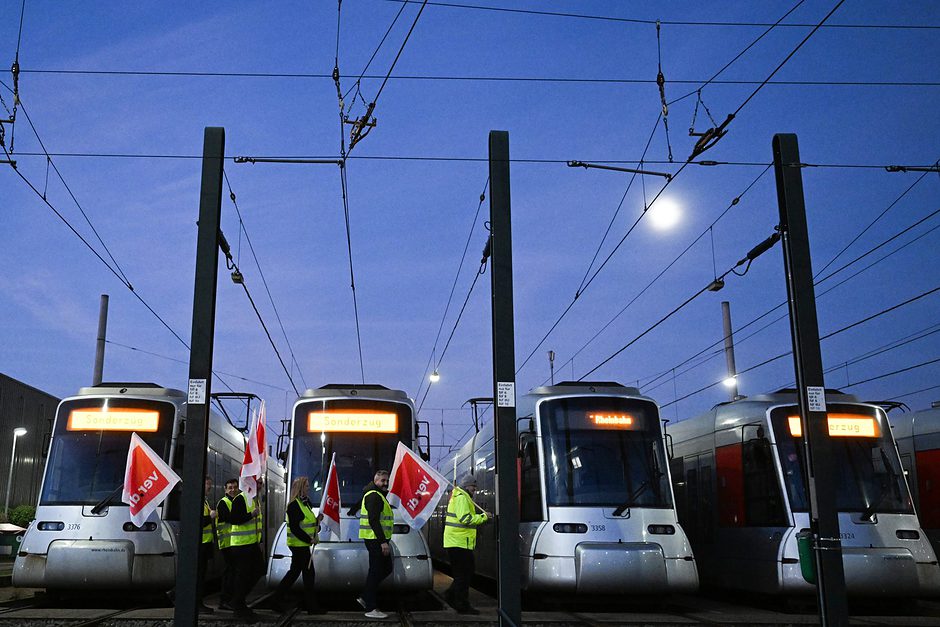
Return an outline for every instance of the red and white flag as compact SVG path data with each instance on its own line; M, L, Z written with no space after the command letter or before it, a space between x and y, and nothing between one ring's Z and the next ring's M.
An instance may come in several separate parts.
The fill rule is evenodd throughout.
M389 503L398 507L398 511L406 523L415 529L421 528L428 520L449 485L447 480L403 443L399 442L394 463L392 468L388 498Z
M257 494L257 478L265 476L267 449L266 440L265 417L265 403L263 400L258 414L253 414L251 422L239 479L239 489L250 498L254 498Z
M127 460L122 500L130 506L130 516L134 524L141 528L150 515L166 498L172 489L181 479L136 433L132 433Z
M341 538L341 503L336 463L336 453L334 452L331 461L320 505L319 513L323 515L323 519L321 525L332 532L337 538Z

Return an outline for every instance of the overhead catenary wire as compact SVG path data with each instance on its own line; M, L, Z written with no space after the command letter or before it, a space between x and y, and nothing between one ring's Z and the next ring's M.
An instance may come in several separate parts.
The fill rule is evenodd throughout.
M296 366L303 385L306 389L307 386L303 372L297 360L292 346L275 302L247 229L244 225L244 221L237 202L237 198L232 188L227 172L223 168L223 176L229 192L229 196L238 217L240 228L240 233L243 232L251 254L257 268L264 287L287 346L294 366Z
M430 6L529 15L615 22L633 24L653 25L658 21L665 25L682 26L725 27L762 27L771 26L771 23L734 21L704 20L658 20L552 11L515 8L498 6L489 6L437 1L431 1ZM877 24L863 23L861 24L829 24L825 28L860 29L891 29L936 30L940 29L940 25ZM815 26L807 23L787 23L780 26L802 28ZM409 0L385 0L383 1L401 3Z
M899 374L933 364L940 363L940 357L925 361L906 367L851 383L843 387L848 388L853 387Z
M489 184L489 178L488 176L480 195L478 205L471 223L465 244L454 278L441 319L426 366L420 380L417 393L415 397L419 396L428 376L428 372L435 357L438 344L457 285L472 238L474 227L476 226L478 218L484 202Z

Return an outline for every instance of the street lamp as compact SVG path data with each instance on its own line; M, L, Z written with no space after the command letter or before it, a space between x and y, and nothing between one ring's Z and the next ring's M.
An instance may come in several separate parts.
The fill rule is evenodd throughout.
M430 374L429 379L431 383L435 383L439 382L440 378L440 376L437 369L435 368L431 375Z
M722 382L725 387L732 388L737 384L736 376L727 376Z
M27 429L23 427L18 427L13 429L13 441L11 453L10 468L8 475L4 512L8 514L9 512L9 506L10 494L12 486L12 482L15 456L16 444L18 437L25 435L27 433Z
M647 210L649 219L656 230L667 230L677 225L681 218L681 211L678 204L673 200L669 198L660 198L653 203Z

